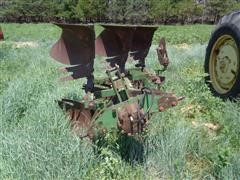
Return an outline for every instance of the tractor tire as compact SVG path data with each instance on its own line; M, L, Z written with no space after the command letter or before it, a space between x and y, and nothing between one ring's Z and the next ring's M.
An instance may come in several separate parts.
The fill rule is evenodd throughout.
M216 28L213 32L206 50L205 65L204 63L205 72L210 75L206 77L206 83L208 84L211 91L214 95L224 99L234 99L239 95L240 91L240 11L236 11L226 15L220 20Z

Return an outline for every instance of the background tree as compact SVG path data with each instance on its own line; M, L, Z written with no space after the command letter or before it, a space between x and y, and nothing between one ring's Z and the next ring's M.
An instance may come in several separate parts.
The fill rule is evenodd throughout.
M139 1L133 0L128 0L126 3L126 11L125 13L127 21L133 23L143 23L150 19L149 10L150 4L150 0L137 0Z
M165 23L168 21L169 17L171 17L173 14L173 6L171 0L151 0L150 5L150 17L156 22L161 21Z
M213 21L213 22L217 22L219 18L228 12L239 9L239 1L233 0L225 0L224 2L221 0L205 0L205 18L214 20Z
M76 13L75 9L78 2L78 0L52 0L53 5L51 9L54 13L54 15L52 16L62 19L66 19L68 20L76 18Z
M219 18L228 12L235 10L240 9L240 0L225 0L224 2L221 0L0 0L0 21L29 22L35 21L36 22L48 22L54 20L64 22L97 22L130 23L183 23L204 22L217 22Z
M194 1L192 0L183 0L176 2L175 7L175 15L178 16L179 21L183 24L187 22L192 22L194 18L194 17L199 16L201 15L202 7Z
M52 16L57 12L53 10L54 4L54 2L52 1L42 0L38 1L30 0L13 0L8 2L11 4L3 9L2 14L5 17L9 19L22 20L29 22L32 21L32 20L34 17L36 21L40 21L44 19L46 19Z
M116 0L110 0L108 5L109 7L107 13L107 15L110 21L115 22L120 22L118 21L125 22L126 22L127 16L127 5L128 0L120 0L122 1Z
M101 21L105 21L107 17L107 12L109 2L106 0L79 0L75 9L76 13L76 17L81 19L83 21L96 21L100 22Z

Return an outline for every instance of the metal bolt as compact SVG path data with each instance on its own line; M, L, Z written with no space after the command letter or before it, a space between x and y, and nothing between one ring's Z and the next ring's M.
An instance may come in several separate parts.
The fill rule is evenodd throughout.
M130 116L130 121L133 122L134 122L134 120L132 116Z

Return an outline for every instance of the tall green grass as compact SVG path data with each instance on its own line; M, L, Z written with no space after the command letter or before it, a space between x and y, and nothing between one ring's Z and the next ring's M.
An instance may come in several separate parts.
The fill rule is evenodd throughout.
M154 37L153 42L158 44L160 36L161 37L165 37L168 43L173 44L181 44L185 43L190 44L199 43L203 44L207 42L209 39L209 38L214 26L210 25L187 25L185 26L175 25L168 26L170 25L160 25Z
M187 97L178 106L163 113L159 113L154 116L144 137L140 142L117 134L113 132L93 144L85 140L81 140L71 131L66 114L59 109L55 101L63 97L74 97L81 98L83 91L81 87L85 80L77 80L73 82L59 82L58 78L63 75L56 70L61 65L51 59L48 54L50 46L58 39L60 31L55 26L47 24L1 24L6 38L5 42L0 42L0 118L1 125L0 132L1 145L0 150L0 179L7 179L136 179L240 179L240 173L240 122L240 102L223 101L212 96L204 82L204 74L203 70L204 56L207 41L213 26L161 26L155 37L155 44L157 38L165 34L170 41L168 48L171 62L168 70L162 74L168 78L162 89ZM147 66L155 69L158 65L155 49L157 46L153 45L147 58ZM15 43L21 41L29 41L37 43L38 47L26 47L16 48ZM102 75L103 69L102 59L98 57L95 63L95 69L97 76ZM207 122L220 125L220 130L214 131L210 130L203 125ZM190 46L173 45L186 42ZM192 38L197 34L203 34L196 39ZM188 38L182 38L184 34L188 34ZM129 66L134 65L130 61Z

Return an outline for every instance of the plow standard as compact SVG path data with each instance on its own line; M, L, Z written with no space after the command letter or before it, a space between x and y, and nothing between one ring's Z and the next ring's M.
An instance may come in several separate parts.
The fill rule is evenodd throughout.
M155 26L115 25L109 25L103 24L101 25L104 29L96 39L95 34L94 25L56 24L63 30L60 39L53 46L50 53L53 58L58 61L69 66L61 69L61 71L71 73L70 75L61 79L64 81L82 78L87 78L87 82L84 86L86 94L80 101L76 101L69 99L63 99L58 102L61 108L65 110L69 114L74 131L78 133L80 137L87 137L92 139L100 133L104 133L112 129L117 129L121 132L130 136L143 132L152 116L155 113L164 111L169 108L176 106L181 99L170 93L166 93L161 90L161 85L165 78L159 75L160 69L156 70L156 73L150 73L145 66L145 59L149 51L154 33L158 28ZM106 61L110 63L106 71L107 78L99 79L94 77L94 66L95 55L106 57ZM169 63L166 47L165 39L161 39L158 46L157 51L159 62L166 70ZM129 57L136 61L136 67L131 69L126 69L125 66Z

